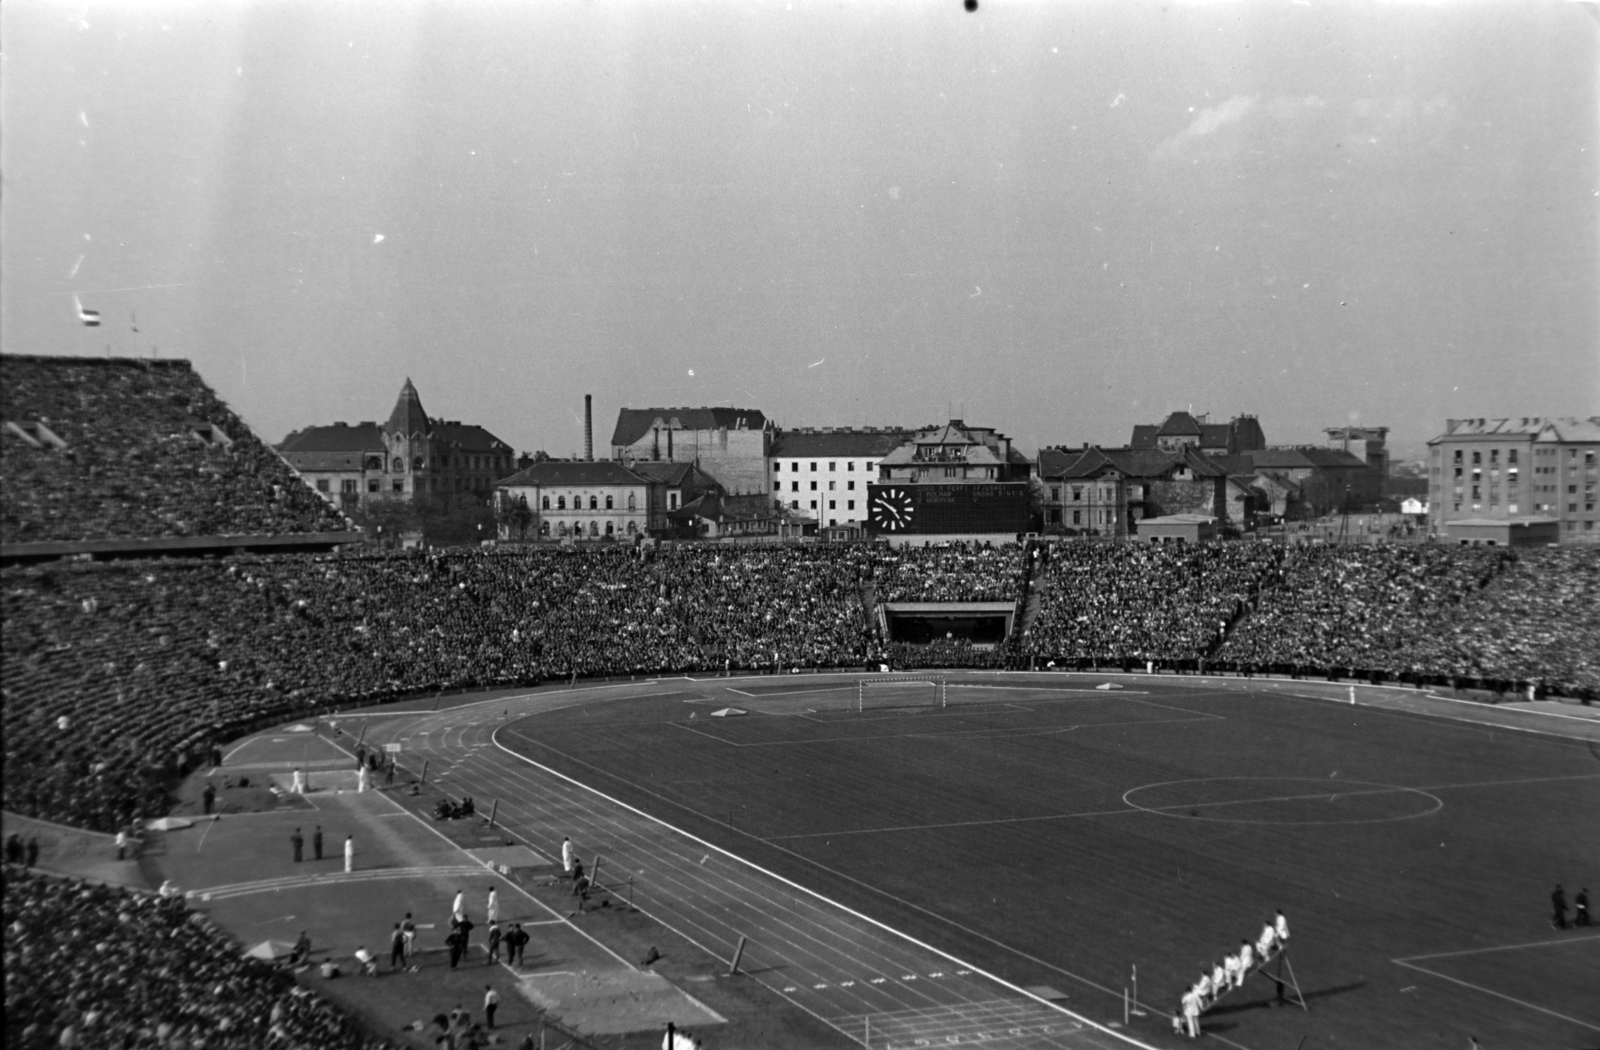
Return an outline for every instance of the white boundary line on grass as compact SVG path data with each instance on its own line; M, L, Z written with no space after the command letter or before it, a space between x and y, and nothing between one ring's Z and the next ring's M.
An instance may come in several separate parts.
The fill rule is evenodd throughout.
M1391 959L1392 963L1474 990L1583 1027L1592 1031L1600 1032L1600 1026L1580 1020L1488 988L1465 981L1415 964L1403 959Z
M672 832L692 842L723 855L735 863L762 874L844 913L962 967L1022 996L1061 1013L1098 1031L1142 1050L1158 1049L1074 1012L960 958L875 919L658 818L516 752L499 742L497 726L489 738L504 753Z
M1452 957L1503 951L1571 944L1600 939L1600 933L1585 936L1489 947L1412 956L1391 960L1401 964L1422 960Z

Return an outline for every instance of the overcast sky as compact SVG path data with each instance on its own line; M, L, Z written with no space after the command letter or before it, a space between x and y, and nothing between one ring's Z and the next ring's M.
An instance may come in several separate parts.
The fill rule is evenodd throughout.
M1414 452L1452 416L1600 413L1600 16L1594 3L1550 2L1184 4L991 0L969 15L958 0L699 2L688 0L540 0L536 3L68 3L4 0L0 332L6 352L183 356L270 442L303 425L385 418L408 375L431 415L481 423L517 448L581 453L582 395L592 393L602 450L621 406L739 404L788 425L924 425L954 414L1012 435L1020 445L1117 443L1172 409L1259 416L1269 442L1321 441L1323 426L1389 425L1402 452ZM73 295L106 319L98 330L77 323Z

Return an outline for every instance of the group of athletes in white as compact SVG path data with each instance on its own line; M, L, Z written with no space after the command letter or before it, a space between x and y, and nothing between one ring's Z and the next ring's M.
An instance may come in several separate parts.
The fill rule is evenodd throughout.
M1237 952L1227 955L1208 970L1203 969L1200 978L1182 995L1180 1012L1173 1019L1174 1030L1196 1039L1199 1034L1199 1016L1213 1005L1228 991L1242 987L1245 979L1255 968L1263 965L1282 951L1289 937L1288 922L1280 909L1274 918L1266 921L1255 942L1245 938Z

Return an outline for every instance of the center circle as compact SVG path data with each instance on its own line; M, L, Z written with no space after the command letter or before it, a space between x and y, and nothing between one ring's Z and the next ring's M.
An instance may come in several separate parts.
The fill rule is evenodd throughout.
M1361 781L1325 778L1267 777L1217 777L1158 782L1133 788L1124 793L1123 802L1136 809L1165 817L1237 824L1280 825L1322 825L1378 823L1418 818L1438 812L1445 805L1440 798L1421 789Z

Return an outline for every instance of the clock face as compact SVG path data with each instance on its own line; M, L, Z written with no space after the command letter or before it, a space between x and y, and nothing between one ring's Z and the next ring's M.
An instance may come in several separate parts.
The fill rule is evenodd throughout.
M902 489L888 489L879 492L874 496L870 512L871 521L880 529L886 531L899 531L907 528L911 525L914 512L914 504L910 494Z

